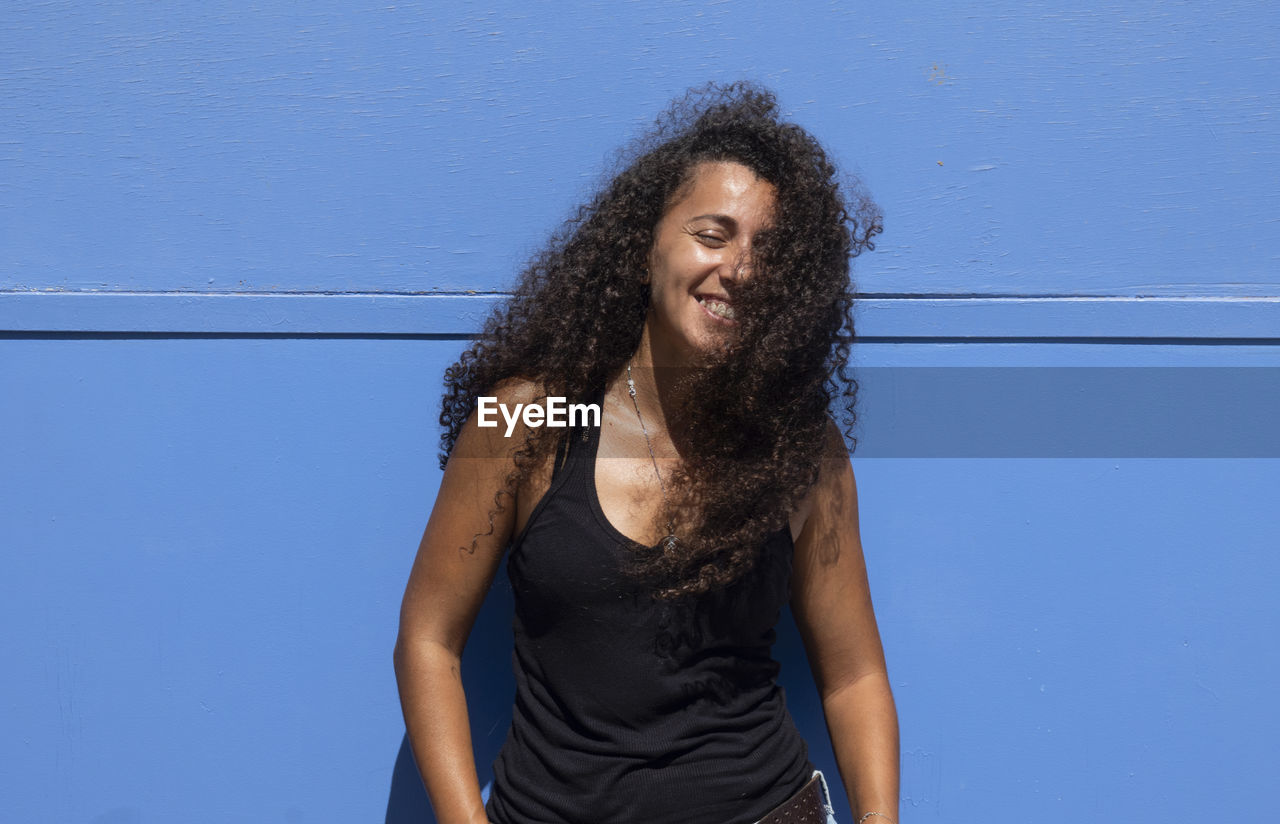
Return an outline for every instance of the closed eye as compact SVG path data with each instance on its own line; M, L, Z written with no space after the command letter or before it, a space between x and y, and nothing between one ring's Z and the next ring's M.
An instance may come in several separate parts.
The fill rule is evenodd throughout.
M705 232L700 232L695 236L703 243L714 248L719 248L724 246L727 241L721 237L713 233Z

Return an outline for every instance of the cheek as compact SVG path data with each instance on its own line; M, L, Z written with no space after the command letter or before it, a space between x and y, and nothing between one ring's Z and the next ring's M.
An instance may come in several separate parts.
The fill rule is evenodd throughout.
M669 295L676 291L678 276L678 268L674 266L670 254L664 254L661 250L655 250L650 259L650 289L653 296L660 299Z
M653 255L653 266L650 271L660 278L664 288L671 291L689 288L690 284L698 277L698 272L705 268L705 263L697 250L687 248L660 250Z

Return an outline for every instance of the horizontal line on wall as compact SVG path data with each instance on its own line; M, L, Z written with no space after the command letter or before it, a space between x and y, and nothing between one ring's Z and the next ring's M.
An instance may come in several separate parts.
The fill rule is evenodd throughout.
M499 294L85 292L0 291L0 332L36 333L217 334L265 336L470 336L480 330L487 315L507 295ZM955 341L1101 339L1128 341L1155 339L1229 339L1252 343L1280 337L1280 297L1233 298L1001 297L862 297L855 306L855 327L860 339Z

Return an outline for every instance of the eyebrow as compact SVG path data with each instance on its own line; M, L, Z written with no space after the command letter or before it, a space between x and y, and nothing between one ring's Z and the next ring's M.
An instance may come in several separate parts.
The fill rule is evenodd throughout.
M712 219L725 225L730 229L735 231L738 227L738 223L736 219L727 215L716 213L709 213L696 216L690 220Z

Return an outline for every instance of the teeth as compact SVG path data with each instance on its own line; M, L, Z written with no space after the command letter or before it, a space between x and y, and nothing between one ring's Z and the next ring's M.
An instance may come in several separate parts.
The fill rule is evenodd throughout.
M718 300L703 298L702 305L715 315L727 319L734 319L734 313L733 309L730 305Z

